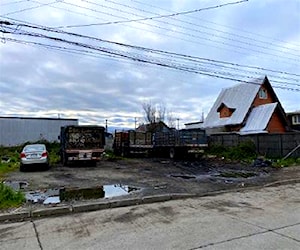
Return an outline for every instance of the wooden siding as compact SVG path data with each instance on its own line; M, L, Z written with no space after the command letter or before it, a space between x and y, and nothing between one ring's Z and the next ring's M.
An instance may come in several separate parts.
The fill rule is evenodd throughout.
M235 109L228 108L228 107L224 105L219 112L220 114L220 118L224 118L229 117L231 116Z
M278 112L275 111L272 116L270 120L266 130L270 133L285 133L286 131L286 129L283 122L278 113Z
M271 95L271 91L267 88L266 87L264 83L261 87L261 89L263 89L267 91L267 98L265 99L260 98L259 95L259 91L257 94L253 102L253 107L257 107L257 106L265 104L272 103L276 102L275 98Z

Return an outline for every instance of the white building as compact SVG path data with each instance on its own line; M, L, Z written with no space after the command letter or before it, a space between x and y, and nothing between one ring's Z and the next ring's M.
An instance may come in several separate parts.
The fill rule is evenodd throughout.
M49 118L41 118L19 117L0 117L0 146L14 146L19 145L28 141L33 142L43 139L51 142L58 141L58 137L60 133L60 127L68 125L78 125L78 119L71 119Z

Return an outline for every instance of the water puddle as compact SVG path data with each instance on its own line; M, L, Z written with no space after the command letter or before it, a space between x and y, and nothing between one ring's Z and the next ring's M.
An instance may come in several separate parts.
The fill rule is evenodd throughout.
M221 171L211 171L207 173L201 174L195 174L195 175L180 173L175 173L167 175L170 177L177 178L178 178L186 180L195 180L199 181L204 180L202 181L209 180L215 182L215 181L219 181L227 183L233 183L252 179L261 177L266 174L253 172L252 171L238 170L223 170Z
M60 194L61 190L60 188L55 188L57 189L50 189L33 191L25 192L25 197L27 202L33 203L48 204L57 204L61 202Z
M172 177L184 179L194 179L197 177L193 175L181 174L171 174L170 176Z
M23 189L28 186L28 182L24 181L12 181L6 180L8 181L4 181L1 183L5 184L5 185L10 187L16 191L22 190Z
M241 184L243 187L245 184L245 182L250 182L258 178L260 178L266 175L265 173L258 173L249 171L245 171L241 170L239 171L233 170L230 170L226 171L222 171L214 174L210 180L214 182L222 182L226 184Z
M40 190L24 192L25 196L27 202L31 203L35 203L47 205L54 204L58 204L64 201L87 200L92 199L109 198L127 195L133 192L141 190L136 187L126 185L118 184L114 184L112 185L106 185L89 188L57 188ZM12 188L17 191L21 191L28 186L28 182L18 181L5 181L4 184Z
M225 179L240 178L249 178L258 176L258 174L253 172L239 171L225 171L227 172L223 171L225 172L221 172L215 175L216 177L227 178Z

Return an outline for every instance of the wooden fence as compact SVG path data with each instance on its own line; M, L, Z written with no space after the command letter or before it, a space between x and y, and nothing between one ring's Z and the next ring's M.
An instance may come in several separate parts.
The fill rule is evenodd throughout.
M269 157L277 157L282 158L288 154L300 144L300 133L287 133L285 134L257 134L249 135L227 134L220 134L210 135L209 140L209 145L211 146L215 145L230 146L235 146L242 142L251 141L255 144L258 154L263 155ZM293 157L300 157L300 148L296 150L290 155Z

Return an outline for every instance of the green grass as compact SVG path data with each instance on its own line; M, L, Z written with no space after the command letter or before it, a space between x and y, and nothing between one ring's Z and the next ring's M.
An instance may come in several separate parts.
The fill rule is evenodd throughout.
M19 155L20 147L0 147L0 180L2 180L6 174L10 172L15 171L18 169L19 169ZM7 157L9 158L9 162L1 162L2 158L3 157Z
M0 181L3 180L3 179L7 173L15 171L19 169L19 163L13 163L9 162L11 163L0 163Z
M116 156L113 152L114 151L106 150L104 156L103 154L103 159L109 161L116 161L122 159L124 159L120 156Z
M237 160L250 161L256 158L258 156L257 155L254 143L250 141L245 141L247 142L243 142L236 146L232 147L227 147L219 145L210 147L207 153L215 155L219 157L224 157L225 159L232 160Z
M274 160L273 166L278 167L283 167L296 166L300 166L300 158L289 158L285 159L279 159L275 161Z
M11 188L7 186L2 183L0 183L0 209L4 209L13 207L17 207L21 205L25 202L25 197L23 193L19 191L17 192L15 191Z

